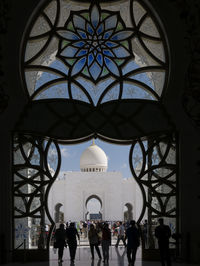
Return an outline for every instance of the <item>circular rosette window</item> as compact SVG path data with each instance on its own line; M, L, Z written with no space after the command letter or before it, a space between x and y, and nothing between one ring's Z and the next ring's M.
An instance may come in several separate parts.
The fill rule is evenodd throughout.
M110 101L139 99L151 101L159 101L167 84L169 65L168 52L163 28L156 18L157 16L153 10L141 0L109 1L90 1L78 2L70 0L47 0L44 5L37 9L30 21L25 36L22 54L23 56L21 69L24 83L31 99L36 100L60 98L85 102L93 106L97 106Z

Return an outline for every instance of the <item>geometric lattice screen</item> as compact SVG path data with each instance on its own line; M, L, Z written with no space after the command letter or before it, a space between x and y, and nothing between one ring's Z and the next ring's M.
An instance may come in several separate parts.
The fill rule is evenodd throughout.
M45 234L45 225L49 224L53 225L55 223L49 213L47 201L49 191L59 172L61 161L60 149L56 141L42 139L42 138L29 135L20 135L15 135L14 146L14 164L13 168L14 174L13 186L14 192L14 212L15 234L15 249L21 244L22 239L27 239L27 248L35 247L44 248L48 248L49 238ZM172 230L176 232L177 206L177 181L176 152L176 138L172 135L162 135L144 139L139 139L131 142L129 159L130 167L133 177L138 184L142 194L143 202L143 207L137 222L140 223L145 215L148 217L149 227L149 238L151 246L155 244L155 240L153 236L154 226L154 222L159 217L165 217Z
M145 141L139 140L134 142L131 148L130 155L130 165L133 176L140 188L143 196L143 208L138 223L142 220L144 213L146 212L148 220L149 247L155 247L154 230L154 225L158 217L165 217L165 222L170 225L172 233L178 232L177 215L177 161L176 138L172 135L164 135L146 139Z
M59 172L61 160L59 147L56 142L49 140L42 139L41 137L33 137L29 135L16 135L14 141L14 149L13 184L14 206L14 215L15 241L14 246L15 248L19 247L25 238L26 242L26 247L29 248L37 246L39 248L47 248L49 240L45 232L45 225L54 223L48 211L47 200L49 191Z
M26 239L27 248L37 247L44 249L48 248L52 226L47 238L45 234L45 224L54 224L48 209L47 200L49 191L59 172L61 161L60 149L58 145L59 141L82 141L100 136L103 140L131 144L129 162L133 177L139 185L143 198L143 207L137 223L141 223L144 213L148 218L150 242L148 247L155 247L153 232L155 219L162 216L166 218L168 223L175 232L177 229L177 150L174 126L161 103L168 84L170 64L167 40L162 26L155 13L146 2L141 0L101 1L49 0L39 7L30 18L24 36L21 63L21 73L23 85L26 89L29 102L16 128L16 133L14 137L13 184L14 202L15 248L20 247L22 239Z
M31 27L28 28L25 41L22 68L22 73L29 97L33 100L50 99L54 98L71 99L85 102L92 105L98 105L115 100L126 99L143 99L151 101L160 101L168 81L168 51L164 33L155 15L142 1L130 0L122 1L84 1L83 3L74 1L54 0L46 3L36 14L31 22Z

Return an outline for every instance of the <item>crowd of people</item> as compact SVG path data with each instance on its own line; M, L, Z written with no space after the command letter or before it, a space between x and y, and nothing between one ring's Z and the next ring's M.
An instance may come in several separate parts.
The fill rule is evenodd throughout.
M108 264L109 260L109 249L111 245L112 234L116 236L116 227L117 229L117 241L115 247L118 248L119 242L122 241L124 245L127 249L127 257L130 265L134 265L136 253L137 249L140 244L140 235L139 230L136 225L135 221L132 221L128 224L124 224L120 221L112 225L107 222L95 222L94 221L86 223L86 227L83 223L81 227L79 223L70 223L65 225L61 223L58 229L56 229L54 236L54 248L58 248L58 258L59 262L63 262L63 253L64 247L69 246L69 251L71 263L73 266L75 258L77 247L77 241L80 241L80 235L87 236L89 242L91 254L91 259L94 260L94 250L97 253L99 260L103 259L103 263ZM101 250L99 249L101 245Z
M113 223L103 222L99 222L91 221L75 223L71 222L66 224L61 223L58 229L56 229L54 236L54 248L58 248L58 258L59 262L63 262L63 255L64 247L69 247L69 251L71 263L73 266L75 258L77 247L77 241L80 241L80 237L84 238L88 238L91 254L91 259L94 260L94 250L97 253L99 260L103 259L103 264L108 264L109 260L109 249L111 245L111 240L114 235L117 239L116 241L115 248L117 249L121 240L125 248L129 265L134 266L137 250L140 244L143 230L146 230L146 220L142 231L140 227L139 229L134 219L128 223L124 223L121 221ZM159 219L159 225L155 229L155 236L158 240L158 244L160 249L161 260L162 266L164 266L166 261L167 266L171 266L171 263L169 251L169 240L171 233L169 226L164 225L163 219Z

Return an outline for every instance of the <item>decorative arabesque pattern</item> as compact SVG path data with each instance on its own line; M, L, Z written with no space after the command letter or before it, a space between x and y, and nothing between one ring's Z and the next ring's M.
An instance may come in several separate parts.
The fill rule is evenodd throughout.
M125 99L144 99L158 101L162 95L163 90L166 84L168 75L168 59L165 39L159 26L149 9L142 4L141 1L132 0L128 0L119 5L119 10L116 11L116 3L102 4L101 7L97 0L92 2L89 9L85 9L86 3L83 6L77 7L77 3L70 1L54 0L41 11L29 33L29 37L26 41L26 51L24 55L24 62L22 72L24 72L26 84L29 94L33 100L52 98L64 98L82 101L95 105L114 100ZM74 10L69 13L68 9Z
M148 212L147 218L148 216L149 231L148 233L150 238L149 247L155 247L153 236L153 223L160 217L165 217L166 222L171 226L172 233L178 231L176 222L177 216L177 186L176 147L176 138L172 135L166 135L162 136L159 136L145 140L140 139L134 142L130 151L130 165L133 176L140 187L143 197L143 209L137 223L140 223L146 211Z
M161 105L161 99L168 80L168 55L166 41L162 30L149 8L140 0L131 0L106 2L92 1L89 5L86 0L82 3L70 0L53 0L46 3L34 16L25 35L22 74L28 93L31 100L55 99L57 100L30 102L22 118L23 122L27 116L25 132L36 132L41 131L37 134L67 141L79 142L92 137L100 136L106 140L115 140L119 143L130 143L134 139L144 136L155 135L151 138L146 137L146 141L142 140L135 141L131 148L130 155L130 165L134 177L140 187L144 200L143 207L138 223L143 219L144 213L148 211L149 228L151 236L151 227L153 219L162 216L167 217L176 227L176 163L175 138L171 136L155 136L159 132L173 132L173 128ZM49 214L47 204L48 192L58 173L60 166L60 153L57 142L27 135L18 135L14 142L16 157L14 161L15 228L25 232L30 235L36 232L29 230L29 225L39 225L41 238L36 245L41 248L45 248L44 232L45 218L53 225L53 221ZM34 125L28 124L39 115L38 126L33 129ZM19 132L23 132L23 128L19 122L18 127ZM51 163L48 158L55 155ZM148 122L154 117L155 123ZM52 162L56 162L56 167L51 166Z
M16 135L14 139L14 164L13 168L14 176L13 184L14 206L14 217L15 239L15 249L23 240L20 235L30 240L27 244L30 249L33 244L32 240L36 241L38 248L43 248L48 247L48 243L49 239L46 239L45 232L45 223L46 225L48 220L53 226L54 222L49 213L47 202L48 194L51 186L57 177L60 167L61 160L59 147L55 141L42 139L41 137L36 137L28 135ZM38 239L36 240L37 236L38 234Z

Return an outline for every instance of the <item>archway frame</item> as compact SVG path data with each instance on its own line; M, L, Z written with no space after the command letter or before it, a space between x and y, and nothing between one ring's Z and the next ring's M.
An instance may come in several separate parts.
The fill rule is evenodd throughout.
M98 137L111 143L124 144L133 144L129 159L131 165L133 164L131 155L133 151L134 143L139 142L142 148L141 142L145 139L159 141L158 135L162 136L166 133L168 135L174 135L175 129L174 125L171 122L161 101L154 103L142 100L115 100L108 104L108 103L101 106L89 106L77 100L71 103L70 100L60 100L50 99L36 102L29 102L23 115L23 119L21 118L15 129L18 135L31 136L39 141L43 141L46 137L49 142L60 143L77 143L94 138ZM156 116L158 124L153 126L148 123L149 117L144 118L149 112L151 117L157 114L160 110L160 116ZM87 128L74 125L71 120L75 114L75 117L78 113L79 121L83 120ZM133 175L138 182L144 196L145 194L141 180L141 175L139 178L135 173L134 168L132 165L131 168ZM114 121L117 118L125 121L125 123L119 122L123 128L126 123L126 129L122 133L118 127L118 122ZM141 125L138 123L140 119L147 122L147 128L141 128ZM53 117L55 122L52 124L44 121L44 117L42 117L44 113L48 118L49 122ZM30 121L35 120L39 113L41 115L37 126ZM166 204L162 204L161 212L157 212L157 215L166 214L162 211L166 208ZM101 120L97 126L95 123L95 115L100 116ZM146 109L145 115L141 117L136 117L138 113L142 113L145 107ZM61 130L56 131L56 126L58 125L63 128L64 134L61 133ZM151 208L149 203L143 208L142 212L144 215L145 207ZM101 130L103 125L106 125L105 130ZM65 116L60 115L64 109ZM142 150L144 155L146 152L143 146ZM60 113L56 111L57 108L61 110ZM14 165L14 171L16 171L16 165ZM138 222L143 218L142 214ZM111 120L113 114L115 119ZM152 152L152 148L147 151ZM47 202L47 192L45 199ZM131 106L132 112L129 111ZM123 112L119 111L124 108ZM75 128L76 134L73 133ZM112 129L108 129L111 125ZM76 133L80 131L80 135ZM104 133L108 131L108 135ZM145 170L144 165L142 171ZM63 126L67 124L66 128ZM174 144L172 140L172 147ZM159 122L161 126L158 126ZM55 116L57 120L55 121Z

